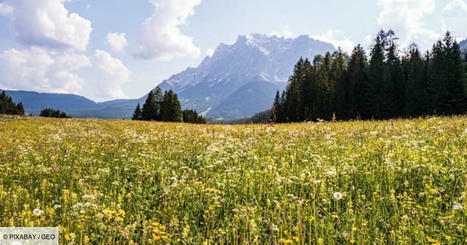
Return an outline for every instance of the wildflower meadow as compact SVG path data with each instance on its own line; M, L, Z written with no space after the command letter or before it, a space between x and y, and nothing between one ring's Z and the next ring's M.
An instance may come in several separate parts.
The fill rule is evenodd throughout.
M60 244L467 244L467 117L438 117L422 119L363 122L327 122L277 125L198 125L133 121L4 117L0 118L0 227L59 227Z

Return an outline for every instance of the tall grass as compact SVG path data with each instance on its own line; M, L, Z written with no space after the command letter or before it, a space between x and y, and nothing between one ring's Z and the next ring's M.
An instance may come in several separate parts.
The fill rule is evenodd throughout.
M60 240L65 244L203 244L467 244L467 162L467 117L442 118L372 122L320 123L262 126L209 126L120 121L38 119L18 120L0 120L0 226L60 226Z

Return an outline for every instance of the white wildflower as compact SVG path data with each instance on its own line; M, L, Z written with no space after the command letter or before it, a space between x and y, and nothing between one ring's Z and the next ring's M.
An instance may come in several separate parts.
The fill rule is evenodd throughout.
M341 200L343 198L343 194L340 192L335 192L334 195L333 195L336 200Z
M39 216L43 214L44 212L44 211L38 208L37 208L33 210L33 214L36 216Z
M279 231L279 229L277 225L273 224L271 226L271 230L277 232Z
M83 195L82 198L83 199L94 200L95 198L95 196L91 194L87 195Z
M453 206L453 209L454 211L463 210L463 206L459 203L455 203Z

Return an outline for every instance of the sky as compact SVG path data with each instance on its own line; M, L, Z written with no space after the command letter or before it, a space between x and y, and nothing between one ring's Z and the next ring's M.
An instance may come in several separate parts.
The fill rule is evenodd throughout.
M421 49L427 50L449 29L458 40L467 38L467 0L363 0L355 1L333 0L122 0L0 0L0 89L6 89L80 94L96 101L140 97L165 79L190 67L196 67L204 57L211 55L220 43L233 44L238 36L256 33L282 36L291 38L305 34L317 39L328 42L349 52L357 43L369 48L376 33L381 29L393 29L399 38L400 48L405 48L415 41Z

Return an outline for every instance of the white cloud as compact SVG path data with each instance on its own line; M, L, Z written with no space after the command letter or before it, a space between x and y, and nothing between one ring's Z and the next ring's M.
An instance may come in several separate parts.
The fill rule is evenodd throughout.
M327 34L313 36L313 38L326 42L333 44L336 48L340 47L341 48L345 51L349 53L351 53L355 45L354 44L352 40L348 39L345 35L345 33L339 30L331 30L326 33Z
M12 14L13 10L12 7L6 4L2 3L0 3L0 15L6 16Z
M96 50L93 59L93 64L99 71L100 77L99 81L95 85L97 88L96 92L96 96L100 98L124 98L125 96L122 90L121 91L121 86L129 80L131 73L130 71L120 60L113 57L108 53L104 51L100 50Z
M142 25L140 37L140 48L138 56L142 58L149 59L155 58L160 59L167 60L175 58L191 56L196 57L200 55L200 49L194 45L193 38L185 35L181 33L179 26L185 24L188 17L194 15L194 8L201 3L201 0L148 0L155 8L153 15L144 21Z
M92 31L91 22L74 13L69 13L63 4L68 0L6 0L0 7L0 14L8 17L11 23L19 42L27 46L38 46L50 48L74 48L80 50L85 50L88 44L91 31Z
M442 23L443 31L451 31L454 35L459 37L466 38L467 36L467 26L466 28L467 20L467 5L466 1L460 0L452 0L443 8L442 13Z
M400 41L403 46L407 46L414 42L416 42L421 48L429 48L436 39L440 36L432 30L425 28L421 20L425 15L433 13L436 7L435 0L379 0L379 5L383 8L379 16L378 23L383 29L392 29L400 39Z
M5 50L0 55L0 59L4 61L0 64L0 86L5 88L31 90L45 92L71 93L80 90L85 81L75 73L82 68L91 66L90 60L86 56L72 53L67 53L59 55L54 54L45 49L37 47L29 47L31 48Z
M84 55L69 51L59 54L55 51L51 51L47 49L38 47L32 47L28 48L4 50L0 55L0 88L9 89L20 89L32 91L81 94L82 92L89 91L86 95L95 99L102 100L121 98L125 98L124 94L121 89L121 85L129 80L131 72L120 60L113 57L107 52L100 50L96 50L94 56L90 58ZM85 71L92 73L92 80L86 80L78 75Z
M125 33L108 33L106 39L106 43L113 52L121 52L126 48L128 44Z

